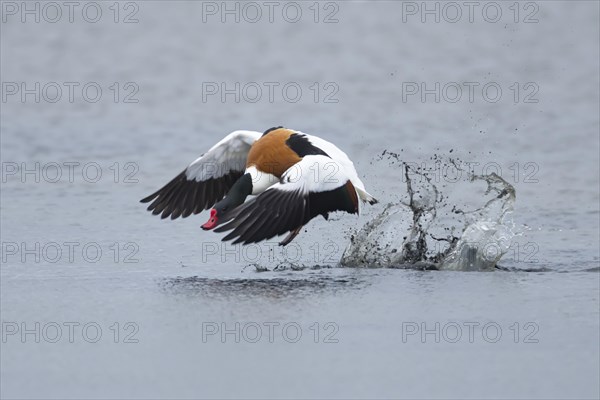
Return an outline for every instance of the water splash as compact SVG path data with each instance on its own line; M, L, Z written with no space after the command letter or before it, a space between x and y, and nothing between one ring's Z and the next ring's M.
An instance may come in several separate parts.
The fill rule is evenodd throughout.
M387 204L382 212L351 237L351 241L341 258L340 265L346 267L439 269L444 270L492 270L507 251L515 234L513 224L509 217L515 203L515 190L510 184L494 173L487 175L476 175L468 172L467 188L461 190L462 194L471 193L470 202L475 198L482 206L467 212L450 201L447 194L435 185L429 172L414 166L403 164L408 196L408 201ZM484 182L488 185L484 194L479 194L476 187L479 182ZM396 153L383 152L391 157L398 158ZM448 163L461 170L451 158Z
M440 260L440 269L453 270L490 270L494 268L510 247L512 239L515 235L513 222L507 217L513 210L516 195L513 187L493 172L492 174L483 176L473 176L471 181L482 180L487 183L486 195L492 193L496 196L486 202L484 206L479 209L469 212L461 212L470 223L466 226L458 240L443 255Z

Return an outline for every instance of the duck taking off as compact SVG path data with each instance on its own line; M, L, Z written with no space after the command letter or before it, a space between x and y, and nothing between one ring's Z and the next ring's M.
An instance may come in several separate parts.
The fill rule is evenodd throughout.
M359 199L374 205L378 201L366 191L351 161L346 154L333 144L321 138L281 127L274 127L262 133L242 130L232 132L193 162L182 172L158 191L141 200L142 204L152 202L147 209L162 218L184 218L212 207L209 220L201 227L206 230L216 228L216 232L231 231L222 240L236 239L233 243L254 243L290 232L280 244L285 245L291 242L305 225L313 218L321 214L327 220L329 212L342 211L357 215L359 211ZM246 203L248 195L257 195Z

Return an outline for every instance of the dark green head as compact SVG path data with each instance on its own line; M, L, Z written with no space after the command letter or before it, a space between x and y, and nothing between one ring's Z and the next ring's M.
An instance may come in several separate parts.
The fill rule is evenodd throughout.
M226 197L214 205L214 206L210 211L210 219L201 227L205 230L211 230L226 220L222 219L226 213L234 209L245 201L246 197L252 193L252 180L250 174L246 173L235 182L228 193Z

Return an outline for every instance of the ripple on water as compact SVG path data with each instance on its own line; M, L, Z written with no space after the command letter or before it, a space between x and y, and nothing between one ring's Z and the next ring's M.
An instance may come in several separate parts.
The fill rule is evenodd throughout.
M355 290L363 287L367 284L358 277L351 276L339 277L322 276L314 277L283 278L279 277L269 278L235 278L229 279L207 278L194 276L190 277L184 277L168 278L160 281L159 285L165 293L207 298L256 297L286 298L292 296L310 296L316 293L334 293L340 291Z

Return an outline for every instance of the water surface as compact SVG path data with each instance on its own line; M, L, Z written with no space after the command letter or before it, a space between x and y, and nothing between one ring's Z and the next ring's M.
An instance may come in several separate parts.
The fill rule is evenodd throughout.
M51 102L11 96L0 104L3 177L1 196L2 230L1 307L2 317L1 396L8 398L551 398L599 398L599 137L598 2L538 2L537 23L522 23L523 9L516 24L507 4L501 21L420 22L419 15L403 20L402 2L339 2L336 23L314 23L309 3L301 3L306 18L294 24L281 19L237 23L203 14L202 2L138 2L137 24L114 23L108 2L100 22L23 23L11 17L0 25L2 82L59 82L98 83L104 94L95 104L81 98ZM221 243L219 235L199 229L207 215L166 222L148 214L138 200L164 184L221 137L235 129L264 130L277 124L320 135L340 145L352 158L369 191L381 200L379 205L365 208L362 216L336 215L328 222L316 218L286 249L269 243L243 248ZM473 162L475 174L497 173L515 188L516 198L511 218L517 233L494 272L476 272L337 267L352 235L391 204L409 200L402 166L380 156L385 149L401 155L400 162L434 167L436 157ZM455 102L410 96L403 100L403 83L434 83L496 82L504 91L501 100L491 103L480 96ZM295 103L279 94L252 102L243 96L203 96L203 87L214 82L228 85L271 82L300 85L304 95ZM443 170L435 182L441 194L474 210L481 202L482 189L444 176ZM136 103L124 103L128 81L137 84ZM456 223L451 214L439 213L441 231ZM21 335L22 328L34 330L38 321L40 334ZM61 166L62 176L54 182L54 162ZM535 103L524 100L536 85ZM117 81L120 91L116 103L112 86ZM64 163L74 163L72 180ZM516 102L511 84L521 88ZM412 215L400 220L405 230ZM324 101L337 88L333 102Z

